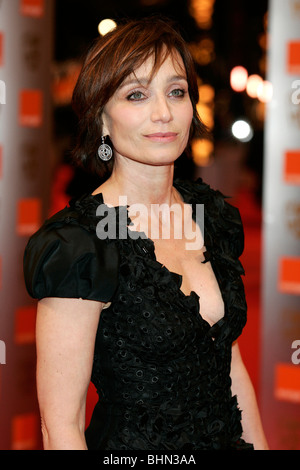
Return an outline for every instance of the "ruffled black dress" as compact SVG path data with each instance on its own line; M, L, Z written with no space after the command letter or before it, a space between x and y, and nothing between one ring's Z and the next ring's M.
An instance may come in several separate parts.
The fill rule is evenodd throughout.
M104 204L102 195L88 195L77 200L45 222L39 231L31 237L26 248L24 260L25 281L29 294L36 299L50 297L80 298L112 303L101 314L96 338L92 379L100 397L85 435L89 449L120 450L199 450L252 449L252 445L242 441L241 413L236 397L232 396L230 373L232 343L239 337L246 322L246 302L241 276L244 272L239 260L244 245L243 230L238 210L227 203L221 193L213 190L200 179L195 182L174 181L174 185L186 203L191 204L195 215L196 204L204 204L205 224L204 238L206 247L205 262L210 261L221 291L225 307L225 316L211 327L200 315L198 294L185 295L181 290L181 276L170 271L156 260L153 241L142 236L135 239L126 235L131 226L126 206L111 209L106 206L105 215L96 215L97 207ZM100 240L96 233L97 225L110 211L116 211L117 236Z

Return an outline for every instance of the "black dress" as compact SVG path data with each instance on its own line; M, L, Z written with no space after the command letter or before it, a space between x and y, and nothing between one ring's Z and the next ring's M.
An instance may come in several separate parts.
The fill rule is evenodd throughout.
M186 296L180 288L182 277L170 271L156 260L153 241L141 235L136 239L126 235L130 224L126 206L106 209L105 214L116 213L117 238L98 239L96 232L97 225L106 215L96 215L97 207L103 203L102 195L88 195L77 200L45 222L39 231L31 237L25 251L24 263L25 281L29 293L33 298L54 297L80 298L112 303L102 311L96 338L92 380L100 397L85 435L89 449L121 450L158 450L253 449L252 445L242 441L241 415L236 397L232 396L230 373L232 343L239 337L246 322L246 304L242 279L243 269L238 258L244 246L243 230L238 210L227 203L221 193L213 190L200 179L195 182L176 181L174 185L186 203L192 204L194 215L196 204L204 204L205 224L204 238L206 247L205 262L210 261L221 291L225 307L225 316L211 327L199 314L199 296L194 292Z

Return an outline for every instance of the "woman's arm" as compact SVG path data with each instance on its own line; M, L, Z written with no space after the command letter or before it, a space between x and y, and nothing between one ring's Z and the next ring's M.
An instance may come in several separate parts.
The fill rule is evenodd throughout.
M234 342L232 349L231 377L232 381L232 391L233 395L237 395L238 404L242 412L242 416L243 438L246 442L253 443L255 450L268 450L268 445L264 433L258 408L254 389L249 376L242 359L238 344Z
M38 397L41 415L44 450L83 450L87 448L84 435L85 427L85 405L87 392L90 381L93 359L95 339L100 315L103 306L100 302L78 299L45 298L38 303L36 334L37 350L37 385Z

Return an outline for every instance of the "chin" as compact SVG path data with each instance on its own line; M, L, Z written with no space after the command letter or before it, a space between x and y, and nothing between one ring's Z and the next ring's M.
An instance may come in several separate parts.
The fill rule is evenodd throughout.
M179 157L179 156L170 157L170 154L166 155L168 156L163 156L157 157L150 159L146 162L145 160L144 163L154 166L160 166L173 165L175 162Z

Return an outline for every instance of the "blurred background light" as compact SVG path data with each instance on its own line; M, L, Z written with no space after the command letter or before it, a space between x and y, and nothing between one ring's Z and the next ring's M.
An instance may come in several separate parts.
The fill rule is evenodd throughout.
M198 26L202 29L210 29L212 26L212 19L214 11L214 6L215 0L190 0L189 5L189 12L194 18Z
M232 133L234 137L242 142L248 142L252 139L253 135L253 130L250 124L246 121L242 119L235 121L232 126Z
M273 87L272 83L267 80L263 80L258 86L257 91L257 96L260 102L261 101L262 103L266 103L270 102L273 96Z
M194 59L198 65L203 66L210 64L215 58L215 47L214 43L212 39L208 37L203 38L197 42L191 43L189 44L189 48L192 54Z
M203 84L199 86L199 101L197 105L197 111L202 120L207 127L212 130L214 126L214 104L215 90L211 85L207 84Z
M209 84L202 84L204 85L200 85L199 90L200 101L204 103L213 103L215 96L215 91L213 87Z
M257 98L258 94L258 89L260 85L261 85L263 81L262 77L256 74L253 74L248 77L246 89L248 95L252 98Z
M237 92L241 92L245 90L247 85L248 76L248 72L245 67L241 66L236 66L231 70L230 79L230 84L233 90Z
M104 19L99 23L98 28L99 34L103 36L114 29L117 25L115 21L111 19Z
M200 167L203 166L207 166L211 163L211 159L214 151L214 146L213 142L207 139L194 139L192 142L192 147L193 159L195 164Z

